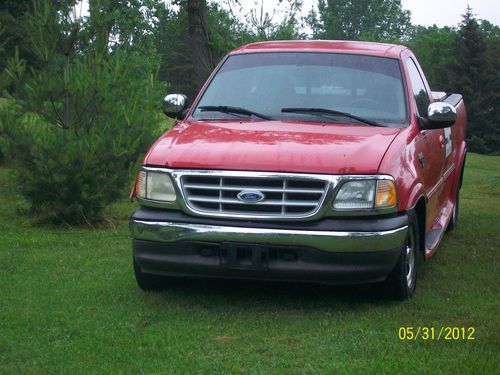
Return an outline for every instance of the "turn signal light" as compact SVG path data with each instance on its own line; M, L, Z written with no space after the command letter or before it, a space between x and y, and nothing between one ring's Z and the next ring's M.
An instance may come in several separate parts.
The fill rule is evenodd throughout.
M378 180L377 183L376 193L375 200L375 208L385 208L394 207L397 203L397 199L396 188L394 182L390 180Z

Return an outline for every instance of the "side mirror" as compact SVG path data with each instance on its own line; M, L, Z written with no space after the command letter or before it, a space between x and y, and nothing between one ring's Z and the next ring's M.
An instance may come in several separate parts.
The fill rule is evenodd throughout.
M185 116L188 105L188 100L186 96L182 94L170 94L164 97L163 104L163 111L166 116L177 119L181 119Z
M421 124L422 129L437 129L446 128L451 126L455 124L457 117L456 108L450 104L443 102L432 102L428 107L427 114L427 118L422 121Z

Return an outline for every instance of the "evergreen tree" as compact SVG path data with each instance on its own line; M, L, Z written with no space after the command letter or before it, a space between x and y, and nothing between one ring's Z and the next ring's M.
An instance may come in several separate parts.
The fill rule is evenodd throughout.
M500 117L499 113L500 107L499 93L500 87L500 77L497 66L499 56L498 35L492 35L488 38L473 14L471 7L467 8L455 38L454 47L455 60L451 67L455 74L453 91L461 93L464 97L468 111L468 129L469 149L476 152L487 153L494 153L500 151L500 130L499 123Z
M113 50L108 43L113 30L106 28L107 23L97 18L107 15L103 8L92 8L88 22L92 25L104 25L93 30L79 20L74 21L61 19L60 13L48 1L38 4L27 18L24 27L40 65L39 69L28 72L19 55L10 61L6 71L16 88L8 97L7 103L0 112L0 127L10 139L16 182L20 191L31 205L31 211L41 219L61 223L91 223L101 220L104 206L122 196L130 180L130 171L158 134L161 117L159 109L164 88L159 84L155 76L157 62L155 50L143 51L141 47L127 48L128 41L119 41L125 47Z
M417 57L419 62L422 67L431 88L435 91L451 92L454 88L454 76L453 71L450 67L454 60L454 43L456 31L448 27L439 28L435 25L430 27L416 26L413 30L411 38L406 44L414 52Z

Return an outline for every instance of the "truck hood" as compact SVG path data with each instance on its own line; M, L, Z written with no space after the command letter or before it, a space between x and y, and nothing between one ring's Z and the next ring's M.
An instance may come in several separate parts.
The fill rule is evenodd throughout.
M145 165L184 169L205 169L288 172L329 174L375 174L388 147L400 129L345 124L272 121L183 121L163 135L151 148L144 161Z

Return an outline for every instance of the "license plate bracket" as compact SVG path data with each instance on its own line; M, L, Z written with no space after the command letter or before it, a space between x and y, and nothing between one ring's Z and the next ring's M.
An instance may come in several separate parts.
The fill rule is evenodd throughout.
M229 268L250 269L264 269L268 267L269 251L266 246L258 244L245 244L228 242L224 242L221 247L221 254L220 259L221 265Z

